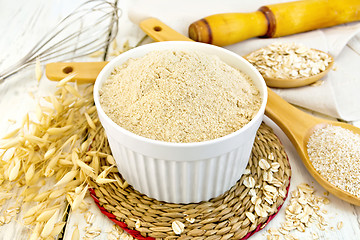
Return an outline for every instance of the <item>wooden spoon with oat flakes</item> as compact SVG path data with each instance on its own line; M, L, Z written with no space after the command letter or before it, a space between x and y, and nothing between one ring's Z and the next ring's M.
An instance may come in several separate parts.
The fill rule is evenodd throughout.
M334 58L330 55L320 50L308 48L300 44L275 42L266 47L254 51L243 57L246 59L258 69L269 87L282 88L291 88L305 86L314 83L322 78L331 70L334 63Z

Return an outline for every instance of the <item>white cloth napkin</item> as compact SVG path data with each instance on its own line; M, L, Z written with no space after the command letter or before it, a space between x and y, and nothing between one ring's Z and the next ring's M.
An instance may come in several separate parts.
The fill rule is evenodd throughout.
M243 55L276 41L284 41L301 43L309 47L318 49L329 53L335 57L335 71L330 71L321 85L289 89L275 89L273 90L289 102L297 105L335 118L339 118L348 121L360 120L360 96L359 92L360 88L360 66L356 66L360 61L360 55L345 46L351 40L354 45L354 35L360 33L360 22L354 22L325 29L321 29L279 38L266 39L262 38L255 38L247 40L231 45L224 47L234 52ZM209 15L220 13L233 12L250 12L255 11L262 6L269 4L283 2L289 2L285 0L254 0L250 1L228 0L221 1L201 0L196 1L190 0L175 1L163 0L154 0L150 1L142 0L137 0L129 10L129 15L131 20L136 23L147 17L155 17L179 32L187 36L188 26L193 22Z

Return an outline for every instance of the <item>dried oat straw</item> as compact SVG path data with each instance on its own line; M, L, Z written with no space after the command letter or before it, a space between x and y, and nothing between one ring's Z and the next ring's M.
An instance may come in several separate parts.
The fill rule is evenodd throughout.
M338 126L330 125L324 128L316 130L310 137L307 145L308 153L311 162L314 167L326 180L343 190L357 197L360 197L360 135L356 134L349 130Z
M97 150L105 141L105 135L98 137L98 132L102 130L93 101L93 85L84 85L80 87L73 83L67 83L74 75L61 80L58 84L59 88L54 94L40 98L34 114L26 114L20 126L3 137L0 141L0 226L15 221L29 229L29 239L40 239L40 236L47 239L52 239L60 233L64 226L63 217L65 208L70 205L72 210L86 211L89 206L84 200L89 184L94 181L106 184L107 177L111 177L116 172L116 168L102 169L100 165L109 160L109 165L115 164L110 152L103 153ZM119 180L115 180L120 187L127 187L127 182ZM89 215L88 222L93 222L93 218ZM97 235L94 231L89 235ZM88 151L91 143L92 150Z
M249 62L255 66L263 76L268 77L282 79L295 79L312 76L320 73L326 70L326 69L332 61L331 57L325 53L312 49L300 44L276 42L264 48L262 48L249 54L246 58Z
M106 114L118 125L136 134L152 139L170 142L196 142L210 140L227 135L240 129L255 116L261 106L261 98L258 90L248 76L221 61L218 57L194 51L165 50L151 52L141 58L129 60L124 64L115 69L100 91L100 102Z

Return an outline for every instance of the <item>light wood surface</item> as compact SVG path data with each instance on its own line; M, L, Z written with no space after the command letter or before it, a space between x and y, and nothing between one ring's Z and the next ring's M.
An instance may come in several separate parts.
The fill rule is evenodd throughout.
M38 37L48 31L64 14L78 5L82 1L58 0L38 0L28 1L24 0L12 1L0 0L0 27L3 37L0 38L0 46L1 54L0 69L11 62L21 57L24 50L32 46ZM16 74L7 81L0 85L0 136L2 136L18 124L26 113L34 110L36 101L32 98L33 94L37 100L40 96L46 96L54 92L56 83L48 80L44 73L40 83L36 81L33 66ZM330 204L325 207L328 212L325 217L329 225L324 232L312 224L305 233L295 232L293 235L301 239L312 239L311 232L316 233L321 240L329 239L358 240L360 235L360 208L329 194ZM315 181L303 164L293 145L281 129L269 119L265 117L265 122L273 128L276 134L284 145L292 168L292 175L290 191L294 190L299 183L307 183L315 187L316 194L323 195L325 189ZM132 0L119 2L124 10L121 20L122 27L118 37L118 46L127 41L133 46L145 35L138 26L133 24L127 19L126 8L132 4ZM8 224L0 226L0 240L23 240L28 239L28 229L21 224L20 217ZM102 232L95 240L106 240L113 225L96 207L91 198L86 198L90 206L89 211L95 214L94 226L100 228ZM76 224L80 230L81 240L84 236L84 230L87 225L84 219L84 214L79 212L70 212L66 221L67 223L63 239L70 240ZM284 220L285 208L284 206L275 218L261 231L253 235L250 239L257 240L266 239L265 234L268 229L273 227L278 228ZM103 56L96 58L86 57L75 61L102 61ZM346 65L338 64L338 68L351 73L351 69L347 69ZM10 202L8 206L2 206L1 213L16 202ZM345 223L339 231L336 226L339 221ZM360 57L354 57L353 61L360 61ZM285 207L290 200L286 199ZM360 122L356 122L357 126L360 126ZM347 51L352 51L347 46Z

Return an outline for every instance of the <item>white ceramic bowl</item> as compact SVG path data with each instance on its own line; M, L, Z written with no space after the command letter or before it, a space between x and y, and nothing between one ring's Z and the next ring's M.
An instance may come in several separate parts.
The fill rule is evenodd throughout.
M158 200L175 203L185 203L206 201L223 193L232 187L240 178L247 165L257 131L263 119L264 112L267 99L267 88L264 80L257 70L243 58L236 54L223 48L203 43L180 41L170 41L148 44L132 49L111 60L104 68L98 76L94 88L94 98L100 120L104 128L119 171L127 182L140 192ZM226 63L242 71L251 77L255 85L260 90L262 101L260 110L250 122L239 130L223 137L208 141L192 143L175 143L153 140L137 135L122 128L112 121L104 112L99 101L99 90L116 66L120 65L130 58L140 58L150 51L167 49L197 50L204 53L216 55Z

